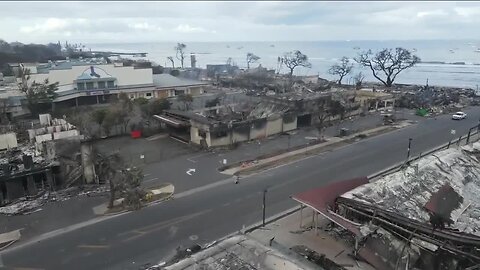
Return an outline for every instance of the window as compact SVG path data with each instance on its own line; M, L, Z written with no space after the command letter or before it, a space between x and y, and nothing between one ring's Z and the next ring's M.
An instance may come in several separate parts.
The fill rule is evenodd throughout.
M83 83L77 83L77 89L80 90L85 90L85 84Z
M148 92L150 93L146 93L145 96L148 97L152 97L152 93Z
M106 83L103 81L99 81L98 83L98 87L99 89L103 89L106 88Z
M87 90L91 90L95 88L94 87L93 82L87 82L86 84L86 88Z
M108 88L114 88L115 87L114 82L115 81L109 81L107 82Z
M134 99L135 98L135 94L130 94L130 99Z
M185 92L184 90L183 90L175 90L175 96L181 95L186 93Z

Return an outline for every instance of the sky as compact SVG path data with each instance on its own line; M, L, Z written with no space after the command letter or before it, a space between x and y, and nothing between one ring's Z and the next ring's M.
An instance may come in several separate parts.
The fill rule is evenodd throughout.
M138 2L11 2L0 2L0 38L9 42L17 41L25 43L44 43L68 40L72 42L97 43L147 42L240 41L312 41L335 40L413 40L436 39L474 39L480 37L480 2L356 2L288 2L284 1L212 2Z

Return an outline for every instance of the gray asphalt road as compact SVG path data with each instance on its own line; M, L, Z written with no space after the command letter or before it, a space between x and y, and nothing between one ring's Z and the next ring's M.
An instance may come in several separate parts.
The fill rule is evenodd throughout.
M451 121L449 115L423 121L419 124L394 132L364 140L337 150L263 172L251 177L243 179L237 186L230 180L220 181L208 188L195 192L180 193L176 199L75 230L23 247L10 249L2 253L0 262L9 267L20 267L40 269L138 269L144 263L157 263L167 256L171 255L177 246L188 246L193 243L207 243L261 220L261 198L263 189L268 187L267 200L267 215L271 216L295 205L289 196L296 193L334 181L371 174L405 159L408 138L412 138L412 155L424 152L451 139L450 130L455 129L457 136L466 133L469 127L477 124L480 116L480 108L468 109L469 119L462 121Z

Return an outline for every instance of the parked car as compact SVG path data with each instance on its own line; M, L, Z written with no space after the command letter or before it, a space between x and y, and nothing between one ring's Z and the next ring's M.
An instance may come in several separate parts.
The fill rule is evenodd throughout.
M455 120L461 120L466 118L467 114L463 112L456 112L456 113L452 115L452 119Z

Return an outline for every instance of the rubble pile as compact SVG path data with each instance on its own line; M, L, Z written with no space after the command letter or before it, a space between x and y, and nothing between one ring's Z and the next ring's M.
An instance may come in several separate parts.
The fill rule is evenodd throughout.
M24 171L25 167L23 159L24 156L28 156L32 157L33 165L44 166L48 165L48 163L45 159L43 155L37 151L35 145L23 145L16 148L1 152L0 153L0 164L9 164L9 173L18 173ZM4 171L2 168L1 173L2 175L6 173Z
M444 87L428 86L418 87L415 88L410 87L406 89L404 87L399 90L394 91L398 101L398 106L401 107L413 109L424 108L428 110L432 114L437 114L448 113L456 111L460 108L470 105L478 105L480 102L480 97L476 96L474 89L455 89Z
M452 190L449 194L449 198L453 198L455 193L458 194L457 202L450 202L455 208L448 213L451 224L446 226L464 233L473 234L480 236L480 192L480 163L474 153L480 152L480 142L476 142L471 146L467 146L460 149L450 148L425 157L403 170L386 176L375 182L364 185L342 195L342 197L377 206L392 212L399 213L411 219L426 223L431 223L432 212L427 209L426 205L434 195L448 189L442 187L449 186Z
M41 207L48 203L53 203L66 201L74 197L87 196L87 197L96 196L103 196L108 195L109 190L108 186L101 186L93 185L95 186L74 187L54 192L48 191L42 191L39 195L32 197L23 197L14 201L9 204L0 208L0 215L12 216L15 215L27 215L42 210Z
M49 192L45 192L41 195L33 199L23 198L17 200L10 204L6 206L0 207L0 214L9 216L18 215L25 215L33 213L38 211L42 211L40 207L44 205L49 199Z
M346 270L346 268L342 267L343 266L337 264L333 261L327 258L324 254L320 254L317 252L308 248L308 247L301 245L299 246L294 246L290 249L293 251L304 257L308 260L322 267L322 269L329 270Z

